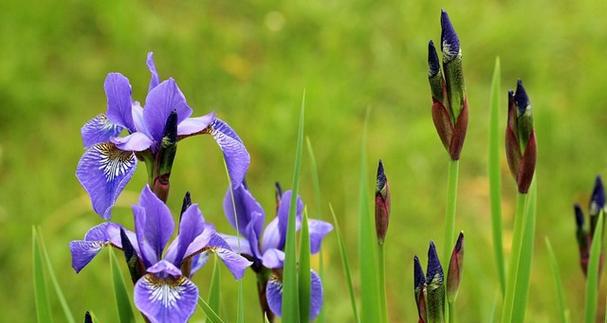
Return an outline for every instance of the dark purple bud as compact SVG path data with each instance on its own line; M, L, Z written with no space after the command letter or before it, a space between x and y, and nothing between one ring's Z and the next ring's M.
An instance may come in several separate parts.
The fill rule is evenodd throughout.
M530 105L529 97L528 96L524 87L523 88L522 80L518 80L516 90L514 94L514 100L520 114L524 114L527 109Z
M579 204L575 204L574 207L575 219L577 228L583 228L584 224L584 214L582 209L580 205Z
M444 277L443 271L436 249L435 245L433 241L431 241L429 246L428 255L427 273L426 280L427 283L434 283L436 282L442 284Z
M461 281L463 268L464 256L464 235L461 231L451 255L447 277L447 295L450 303L454 302L457 296L458 291Z
M445 313L445 305L444 307L445 296L444 275L434 243L431 240L428 252L428 261L426 273L427 305L428 322L443 322Z
M174 109L170 114L167 119L164 130L162 140L156 161L157 173L153 183L152 191L164 202L167 200L170 187L170 176L177 149L177 130L178 118L177 113Z
M382 161L380 160L378 165L377 174L377 185L375 197L375 218L376 232L379 245L383 245L387 231L389 223L390 209L391 205L390 192L387 178L385 175Z
M460 46L459 39L457 35L446 11L441 9L441 50L443 53L443 61L447 63L457 57L460 51Z
M428 74L429 78L431 78L438 74L440 71L440 62L436 51L435 46L432 40L430 40L428 46Z
M598 176L595 178L595 182L590 202L589 210L590 216L594 216L598 215L601 210L605 208L605 193L603 183L601 178L602 177Z
M93 323L93 321L90 313L88 312L90 311L86 311L84 318L84 323Z
M180 214L179 223L181 223L182 217L184 212L191 206L192 202L190 192L186 192L184 197L183 200Z
M164 132L163 133L162 146L174 145L177 141L178 114L174 109L169 115L165 124Z
M278 212L279 207L281 199L283 192L282 188L279 182L275 182L275 198L276 212Z
M425 295L424 296L425 282L425 277L419 258L416 256L414 256L414 294L418 311L419 322L424 322L426 318Z
M590 237L588 233L584 228L584 215L582 209L579 204L574 204L574 210L576 225L576 240L578 245L580 261L580 265L584 274L586 276L589 257Z
M144 270L141 261L140 261L134 248L124 229L120 227L120 235L122 248L129 271L133 284L134 284L144 275Z

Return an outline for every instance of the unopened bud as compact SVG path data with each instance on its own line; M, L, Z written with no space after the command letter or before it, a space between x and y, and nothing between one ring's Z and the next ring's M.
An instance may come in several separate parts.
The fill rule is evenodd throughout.
M444 274L434 243L430 241L430 246L428 252L428 261L426 273L426 283L427 295L426 299L428 322L444 322L445 310L445 293Z
M377 174L377 184L375 196L375 218L376 232L379 245L383 245L389 224L390 210L391 205L390 192L387 178L385 175L382 161L380 160L378 165Z
M463 269L464 257L464 235L461 231L458 238L451 255L447 277L447 294L449 302L453 303L457 297L458 292L461 281Z

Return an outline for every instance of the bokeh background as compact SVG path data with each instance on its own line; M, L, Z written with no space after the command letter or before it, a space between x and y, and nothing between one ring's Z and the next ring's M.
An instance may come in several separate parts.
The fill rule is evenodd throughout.
M0 5L0 300L2 321L35 321L31 275L31 225L39 225L69 302L78 317L91 308L103 322L116 321L106 252L77 276L70 267L69 240L79 239L90 226L100 222L73 173L82 151L79 129L86 120L106 109L102 82L109 71L120 71L131 79L135 98L143 101L149 78L145 63L146 51L154 51L161 77L175 77L197 115L213 110L233 126L246 143L253 159L247 183L272 216L274 182L290 186L298 112L304 88L306 92L306 133L316 149L322 188L322 201L314 201L307 158L304 162L303 198L311 206L320 206L322 212L312 216L329 220L328 203L332 203L341 222L356 282L358 278L356 239L359 147L365 112L370 107L368 157L372 182L376 160L382 157L391 184L393 208L386 249L389 314L392 322L416 322L412 285L412 255L424 255L431 238L442 244L446 190L447 156L432 126L426 68L427 40L440 38L439 10L446 7L461 39L470 111L469 132L462 156L457 227L467 232L465 274L457 310L461 322L488 322L498 290L491 240L487 172L488 104L490 80L495 56L502 58L502 110L505 123L506 91L522 77L532 100L539 144L537 173L539 193L536 241L527 321L548 322L556 320L556 300L543 239L549 236L556 250L573 322L582 318L584 279L579 267L571 203L587 203L594 176L606 172L607 40L607 21L599 16L607 4L603 1L560 1L538 0L500 1L301 1L113 1L1 1ZM172 179L170 206L177 211L183 193L189 189L207 217L222 230L233 233L223 215L221 202L227 185L220 154L210 137L191 138L180 143ZM331 322L351 322L352 316L334 234L325 241L325 306ZM504 159L502 163L504 244L509 255L515 189ZM116 220L131 226L130 208L146 179L141 166L114 211ZM224 272L222 316L233 322L237 284ZM246 315L253 323L259 319L254 278L250 272L245 279ZM210 266L195 279L205 294ZM53 304L57 317L62 314L57 302Z

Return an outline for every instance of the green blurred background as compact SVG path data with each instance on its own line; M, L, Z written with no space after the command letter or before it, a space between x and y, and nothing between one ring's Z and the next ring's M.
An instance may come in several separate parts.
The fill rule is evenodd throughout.
M322 188L321 213L311 217L329 219L327 203L332 202L341 222L356 279L358 271L356 241L359 147L365 110L370 107L368 160L371 181L376 161L382 157L391 184L393 209L386 247L389 314L393 322L416 322L412 285L412 255L425 255L429 239L436 239L441 247L446 196L447 156L432 126L426 69L427 41L440 37L440 7L446 7L461 39L470 111L469 132L462 156L457 227L467 232L465 274L457 310L460 322L488 321L498 290L491 240L487 174L488 101L490 80L495 56L500 56L502 64L502 111L505 119L506 90L522 77L533 104L539 144L538 161L539 210L527 322L556 321L556 300L543 239L548 235L555 247L574 323L582 318L584 280L578 261L571 204L576 201L586 204L595 174L605 173L606 145L607 20L597 16L605 8L606 2L533 0L505 1L468 0L453 2L423 1L215 1L4 1L0 2L0 287L1 321L35 321L31 275L31 224L40 225L56 271L76 316L91 308L103 322L116 321L106 252L77 276L70 267L69 240L79 239L90 226L100 222L73 173L82 150L79 128L87 119L105 110L103 83L106 73L118 70L131 79L135 98L143 101L149 78L145 63L146 51L154 51L161 77L175 77L198 116L213 109L236 129L253 157L247 183L272 216L274 180L290 186L297 120L302 91L306 91L306 132L316 149ZM209 137L197 137L181 142L172 178L171 208L178 210L182 194L189 189L207 217L222 230L233 233L222 213L221 202L227 185L219 150ZM350 322L352 317L334 234L326 242L325 306L330 322ZM503 203L506 255L509 251L515 189L504 159L502 163ZM114 210L115 220L131 226L130 206L145 181L145 170L141 167ZM223 316L233 322L237 284L224 273ZM245 277L246 314L254 323L259 317L253 274ZM307 159L302 186L304 200L315 207ZM206 294L210 266L195 279ZM57 318L62 316L57 302L53 304Z

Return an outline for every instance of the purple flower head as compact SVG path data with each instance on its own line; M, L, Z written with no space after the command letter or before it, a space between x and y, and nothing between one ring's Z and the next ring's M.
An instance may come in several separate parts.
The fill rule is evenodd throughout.
M88 121L81 129L82 140L86 149L78 164L76 175L82 185L90 196L95 212L105 219L111 218L111 209L119 195L133 175L137 164L137 156L155 156L159 151L164 139L174 141L187 137L200 134L211 134L218 144L224 155L231 181L234 186L242 181L250 162L250 157L241 139L226 123L216 117L213 112L200 117L191 118L192 111L174 79L160 81L151 52L146 62L152 76L144 107L131 96L131 86L128 79L120 73L109 73L105 79L104 86L107 99L107 111ZM128 134L121 138L122 131Z
M146 186L141 193L138 204L133 206L135 225L135 233L125 230L119 226L109 222L96 226L87 233L84 240L71 242L73 268L79 272L99 251L103 246L110 245L121 249L120 231L125 232L131 247L144 271L135 284L135 304L150 322L186 322L193 313L197 303L198 289L190 279L193 274L203 266L211 253L216 254L224 263L236 279L240 279L251 262L231 250L227 242L219 236L212 225L206 223L197 204L190 204L183 213L179 225L179 234L169 245L169 241L175 229L175 224L169 208ZM125 254L128 263L129 256Z
M441 9L441 50L443 53L443 59L445 63L448 63L460 54L460 48L459 39L457 35L446 11Z
M290 190L283 192L277 190L278 207L276 216L263 228L265 221L265 212L244 184L242 184L234 189L229 188L224 199L224 211L229 222L239 233L241 237L233 236L222 236L232 249L253 260L256 271L268 270L272 273L267 283L265 291L268 305L273 313L280 316L282 303L282 271L285 255L284 251L286 236L288 216L292 194ZM310 236L311 253L314 254L320 251L322 240L334 228L330 223L323 221L310 219L308 223ZM319 314L323 299L322 284L319 276L312 270L311 275L311 291L310 316L312 320ZM302 200L298 196L296 212L296 226L298 231L301 227L302 214L304 206Z
M426 281L422 266L418 257L414 255L414 291L415 299L418 311L418 316L421 322L425 322L426 313L425 306L425 301L424 292Z
M605 193L603 183L601 177L597 176L595 179L595 181L590 201L589 206L589 210L590 216L597 216L600 212L600 211L604 209L605 205Z
M428 257L427 272L426 270L427 275L426 280L428 284L442 284L444 277L442 266L441 266L434 242L431 241L428 252Z
M440 64L438 56L436 51L435 46L432 40L430 40L428 44L428 74L429 78L431 78L438 74L440 71Z

